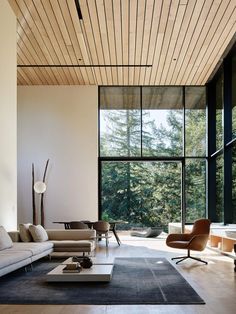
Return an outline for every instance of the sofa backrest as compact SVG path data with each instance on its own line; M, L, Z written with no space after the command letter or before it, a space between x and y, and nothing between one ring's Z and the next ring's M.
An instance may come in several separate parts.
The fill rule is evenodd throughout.
M65 230L53 229L49 229L45 231L47 231L49 240L92 240L96 237L96 231L92 229L81 229Z

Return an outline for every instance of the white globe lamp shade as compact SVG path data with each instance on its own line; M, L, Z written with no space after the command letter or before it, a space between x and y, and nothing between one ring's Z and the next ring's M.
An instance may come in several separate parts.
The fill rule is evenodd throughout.
M34 185L34 190L37 194L41 194L45 192L46 190L46 185L45 183L41 181L37 181Z

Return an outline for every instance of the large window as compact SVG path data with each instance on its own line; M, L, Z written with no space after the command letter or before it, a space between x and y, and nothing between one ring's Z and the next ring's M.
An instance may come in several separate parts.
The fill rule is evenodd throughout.
M140 106L141 102L140 97L140 89L137 87L109 87L100 89L100 141L101 139L100 148L100 152L101 156L140 156L141 152L141 113Z
M223 222L224 220L224 176L224 170L223 165L224 167L224 161L222 153L221 155L216 158L216 222Z
M142 87L142 134L143 156L183 156L183 91L181 87Z
M235 138L236 136L236 55L234 55L232 59L232 82L231 86L232 94L232 138Z
M186 134L185 138L186 150L186 156L206 156L206 103L205 88L201 87L185 87L185 118L186 128L185 126Z
M204 159L186 159L186 179L185 183L186 193L186 222L190 223L200 218L204 218L206 213L206 163Z
M143 161L144 162L118 161L103 161L101 170L102 184L102 192L101 196L102 210L102 219L109 220L123 220L129 223L123 226L124 228L150 226L167 226L170 221L181 222L181 163L177 162Z
M226 224L236 223L236 167L235 163L236 157L236 90L236 46L234 46L211 81L208 86L208 106L209 110L208 115L208 129L211 136L209 139L209 179L210 191L208 201L209 207L209 218L214 222L218 222Z
M236 223L236 147L234 144L232 152L232 219L232 223Z
M216 82L216 150L218 150L222 148L223 146L223 74L221 70L219 77Z
M100 217L109 220L127 220L126 228L144 226L154 226L161 225L167 227L169 222L180 222L182 217L186 216L187 222L192 222L196 219L205 216L206 204L206 111L205 87L100 87L99 111L100 133L99 161L100 165Z

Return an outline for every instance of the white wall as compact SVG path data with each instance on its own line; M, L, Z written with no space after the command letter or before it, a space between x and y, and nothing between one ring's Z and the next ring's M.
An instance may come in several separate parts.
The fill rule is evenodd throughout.
M16 83L17 85L16 76L16 18L7 1L8 0L0 0L0 41L1 45L0 50L0 225L2 225L8 230L14 230L17 225L17 185L16 138Z
M50 159L47 181L47 190L45 194L45 227L50 228L59 228L63 226L53 224L52 221L66 221L86 219L93 220L98 219L98 202L97 137L98 90L96 86L35 86L29 87L23 86L18 88L18 222L32 222L31 171L32 161L35 165L35 174L36 180L42 180L46 159Z

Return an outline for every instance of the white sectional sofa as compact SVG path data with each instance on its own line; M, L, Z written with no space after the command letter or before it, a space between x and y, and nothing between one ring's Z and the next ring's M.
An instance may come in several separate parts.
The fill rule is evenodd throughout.
M93 252L96 246L95 235L96 237L96 231L91 229L77 230L47 230L48 240L41 242L22 242L19 231L9 232L10 240L6 238L6 232L4 228L0 226L0 243L5 241L7 244L5 248L0 246L0 276L4 275L19 268L26 266L39 259L48 255L70 256L85 253ZM2 240L5 236L5 240Z

